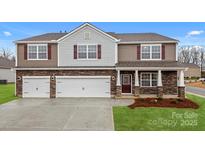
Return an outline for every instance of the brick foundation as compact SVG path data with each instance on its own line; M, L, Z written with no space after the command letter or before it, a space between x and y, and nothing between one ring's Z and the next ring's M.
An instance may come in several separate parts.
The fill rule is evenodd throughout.
M185 87L178 87L178 97L183 98L185 98Z

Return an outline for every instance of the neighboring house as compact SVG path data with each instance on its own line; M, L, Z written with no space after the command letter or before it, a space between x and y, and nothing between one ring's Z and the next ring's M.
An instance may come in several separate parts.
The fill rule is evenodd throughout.
M196 64L190 63L186 63L188 64L183 64L188 68L185 72L185 77L190 78L194 77L199 78L201 77L201 68Z
M0 80L7 80L8 83L14 83L15 81L15 71L13 69L15 66L15 62L6 58L0 57Z
M135 96L143 95L148 96L154 95L160 97L164 95L184 97L184 74L185 66L180 64L176 60L176 49L178 41L168 37L153 33L135 33L127 34L107 33L88 23L86 23L68 33L49 33L16 41L17 50L16 83L16 92L18 96L27 97L48 97L52 98L61 97L120 97L128 95ZM177 73L180 77L177 85Z

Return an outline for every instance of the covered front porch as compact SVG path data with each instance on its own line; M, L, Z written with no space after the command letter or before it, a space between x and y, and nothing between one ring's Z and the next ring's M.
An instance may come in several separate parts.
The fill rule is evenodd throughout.
M119 68L118 66L117 70L117 74L116 93L116 98L120 98L147 97L157 97L170 98L174 98L178 97L183 98L185 97L184 73L184 69L168 68L158 68L154 67L150 68L132 68L134 67L126 68Z

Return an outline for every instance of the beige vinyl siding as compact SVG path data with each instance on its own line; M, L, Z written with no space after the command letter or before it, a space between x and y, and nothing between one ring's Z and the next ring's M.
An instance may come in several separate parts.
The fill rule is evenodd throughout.
M167 44L169 43L165 44L165 60L174 61L176 61L176 44L172 43L173 44Z
M106 66L115 66L115 49L116 43L111 39L99 32L88 26L85 26L85 27L76 32L69 37L66 38L60 42L59 43L59 66ZM74 59L73 53L73 49L74 45L88 45L88 44L92 45L97 44L95 45L100 44L101 46L101 59L91 60L84 60ZM84 39L84 36L85 32L90 34L90 40Z
M130 44L126 44L122 45L123 44L119 45L118 46L118 57L119 61L123 62L124 61L136 61L137 59L137 45ZM169 44L168 43L163 45L165 45L165 60L170 61L176 61L176 44L173 43Z
M57 67L57 59L58 61L57 54L58 56L57 51L57 44L51 44L51 59L49 60L25 60L24 57L24 45L22 44L18 44L17 47L17 66L20 67L32 67L30 68L35 67L33 68L38 67Z
M118 60L121 61L136 61L137 59L137 46L135 45L118 45Z

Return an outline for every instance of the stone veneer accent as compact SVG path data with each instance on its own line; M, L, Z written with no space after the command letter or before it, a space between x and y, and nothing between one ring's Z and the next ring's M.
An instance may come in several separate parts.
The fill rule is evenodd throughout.
M157 87L157 97L163 97L163 88L164 87L161 86Z
M121 96L122 92L122 87L120 86L116 86L116 96L119 97Z
M185 98L185 87L178 87L178 97L183 98Z
M51 76L50 81L50 98L55 98L56 94L56 78L53 76Z
M16 92L17 96L22 97L22 76L59 76L111 76L111 94L112 96L116 95L116 71L114 70L17 70L16 73ZM56 85L55 87L56 81L55 77L54 80L50 79L50 96L51 98L55 98L56 90ZM18 77L21 77L21 80L18 80Z
M139 96L140 88L139 86L134 86L134 96L137 96L135 97Z

